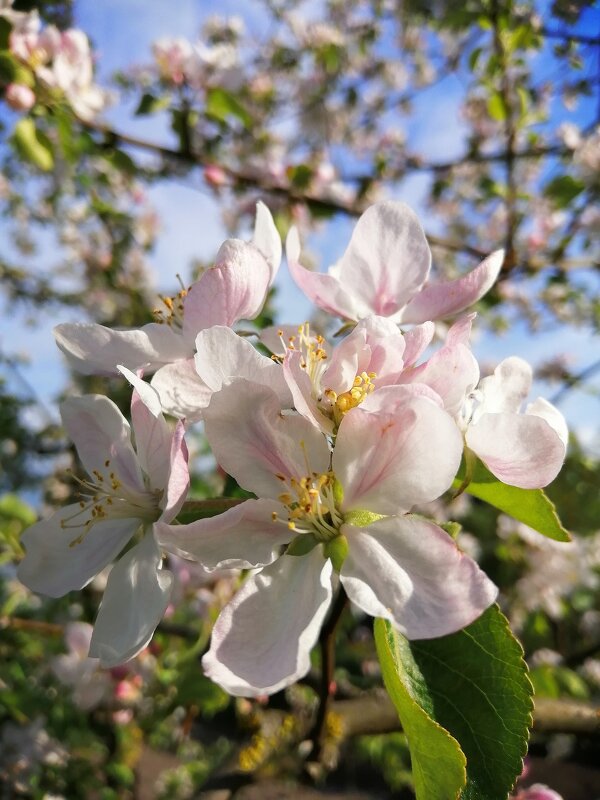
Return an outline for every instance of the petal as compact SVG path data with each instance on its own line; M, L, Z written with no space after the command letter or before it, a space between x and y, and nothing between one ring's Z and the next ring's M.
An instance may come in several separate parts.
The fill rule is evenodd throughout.
M179 420L170 441L170 451L167 462L169 470L168 480L166 484L166 490L161 502L163 513L160 519L165 522L169 522L176 517L186 500L190 485L190 479L188 463L188 449L184 438L185 430L183 422Z
M234 598L222 611L213 630L210 651L201 659L206 675L231 694L241 696L253 696L273 693L295 682L310 670L310 652L318 638L321 626L331 601L331 562L324 560L321 548L317 547L304 557L282 556L272 565L249 577Z
M543 418L556 432L566 448L568 446L569 434L566 420L562 414L554 405L542 398L538 398L528 405L525 413L534 415Z
M409 207L397 201L389 201L375 204L366 210L357 222L348 247L335 269L335 273L342 285L374 314L389 317L401 310L421 288L428 275L431 263L431 253L422 229L417 217Z
M448 489L458 470L462 453L462 438L452 418L430 398L412 393L411 388L398 386L379 390L389 398L390 413L382 412L377 413L356 408L347 414L340 425L333 455L333 469L344 490L343 510L367 509L380 514L394 514L408 510L418 503L430 502Z
M386 618L409 639L426 639L444 636L467 626L495 601L498 590L472 559L461 552L451 538L436 525L416 516L409 515L402 517L389 517L362 528L346 525L342 529L348 540L348 555L342 566L340 579L350 599L361 609L372 616Z
M269 285L271 284L280 266L282 255L282 247L281 238L278 232L269 209L263 202L259 201L256 205L256 215L254 232L252 242L262 254L266 260L269 267L270 275Z
M357 319L370 313L368 306L361 301L360 297L355 297L343 288L339 280L332 275L314 272L305 268L299 263L300 251L300 243L297 228L291 227L286 240L286 256L290 273L294 281L309 299L319 307L332 314L347 319Z
M196 371L194 359L181 360L161 367L152 378L151 385L158 393L162 406L167 413L180 418L185 418L188 423L193 423L201 419L203 410L210 400L212 392L200 378Z
M560 436L543 417L530 414L484 413L475 424L470 425L466 433L466 444L484 463L492 473L504 483L526 489L541 488L551 482L559 472L565 458L565 445Z
M413 369L405 371L400 380L400 384L425 384L434 390L442 399L447 412L454 417L458 414L467 396L476 387L479 380L479 364L468 347L461 343L444 346L425 363Z
M429 345L433 338L435 331L435 324L432 322L425 322L404 333L405 347L403 357L405 367L410 367L416 362Z
M365 338L365 348L363 357L359 361L357 373L373 371L376 375L375 382L377 387L395 383L404 369L404 362L405 338L400 331L397 325L385 317L371 316L359 322L355 329L364 330Z
M229 239L220 247L214 267L207 270L191 288L185 300L183 331L185 340L192 346L200 331L215 325L231 326L241 319L252 319L260 313L269 287L270 273L269 265L261 252L252 244L235 239Z
M325 438L309 421L296 414L282 414L279 400L271 389L240 378L213 395L211 402L204 415L206 436L218 462L244 488L260 497L277 498L285 489L281 479L299 478L313 471L319 473L328 472L329 451Z
M154 525L159 544L172 553L198 562L208 570L227 568L247 569L265 566L272 563L278 557L281 546L288 543L295 534L280 522L273 522L273 513L281 515L283 508L276 500L248 500L217 516L198 520L186 525L167 525L159 522Z
M57 345L66 356L72 368L81 373L88 375L99 374L112 375L117 373L117 364L121 364L132 370L141 368L148 372L153 371L163 364L191 355L182 337L166 325L151 323L138 330L122 331L109 329L101 324L60 324L54 328L54 334Z
M198 375L213 392L221 389L224 384L235 378L246 378L260 383L271 388L278 396L283 407L292 407L292 398L283 374L281 366L268 357L260 354L249 341L239 336L230 328L222 326L214 326L199 333L196 339L196 349L195 364Z
M511 357L502 361L495 369L493 375L487 377L480 381L479 389L482 395L482 401L478 414L486 413L519 412L522 403L529 393L532 381L532 371L530 365L522 359L517 357Z
M140 542L123 556L111 570L95 624L89 652L90 657L99 658L101 666L110 668L128 661L140 652L149 642L168 605L173 578L169 571L160 569L161 555L153 536L147 533Z
M74 527L78 520L76 516L81 510L79 504L72 504L56 512L47 520L40 521L26 530L21 539L27 553L18 568L18 579L33 591L52 597L59 597L73 590L81 589L119 554L141 524L140 519L110 519L95 524L78 544L72 544L83 531L83 527ZM62 528L62 521L71 526Z
M452 281L443 282L426 285L410 302L402 313L401 318L401 323L419 323L429 320L439 320L453 315L472 305L488 292L496 280L504 260L504 251L500 250L491 254L477 267L465 276Z
M151 487L155 489L164 489L167 484L169 474L172 433L162 414L162 408L158 394L153 387L139 378L130 371L120 365L119 370L135 388L132 394L131 407L131 416L135 439L136 450L139 463L143 471L149 477Z
M313 386L307 371L301 367L304 356L298 351L288 351L283 362L283 374L293 398L293 404L297 411L321 430L328 434L333 432L334 425L332 420L328 418L322 413L316 400L313 395Z
M81 397L69 398L62 403L60 409L63 425L76 447L79 456L87 472L92 476L95 470L105 474L107 470L116 472L119 479L133 489L145 491L144 483L137 457L131 443L130 427L118 408L110 399L102 395L85 395ZM110 461L110 467L106 466L106 461Z

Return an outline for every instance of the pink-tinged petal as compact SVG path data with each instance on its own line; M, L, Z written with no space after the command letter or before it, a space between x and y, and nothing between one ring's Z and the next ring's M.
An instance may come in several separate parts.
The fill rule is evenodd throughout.
M183 332L186 342L192 347L199 332L214 325L232 326L241 319L252 319L259 314L264 304L269 285L270 272L268 263L262 253L253 244L230 238L220 248L214 266L206 271L191 288L184 302L184 313Z
M118 408L110 399L102 395L85 395L81 397L69 398L62 403L60 408L63 425L76 447L79 456L87 472L92 476L95 470L105 475L109 472L115 472L119 480L134 489L145 491L145 486L137 457L131 443L130 427ZM105 465L110 460L109 467Z
M122 365L117 365L117 370L131 385L142 402L153 416L158 417L162 415L162 407L159 395L153 387L142 379L141 374L137 374ZM135 431L135 423L134 425L134 433Z
M435 331L435 324L429 321L421 324L408 331L404 332L405 347L403 357L405 368L414 365L432 341Z
M400 321L404 323L420 323L430 320L437 320L446 318L462 311L476 302L488 292L498 277L504 258L504 251L500 250L491 254L477 267L466 275L456 280L426 285L408 304L402 313Z
M490 414L484 413L475 424L471 424L466 433L466 444L484 463L495 476L505 483L522 488L529 489L544 487L556 477L563 463L565 455L565 445L556 431L540 416L529 414L524 415L505 413Z
M89 623L83 622L73 622L67 624L65 630L65 642L70 652L76 655L80 658L86 658L88 654L89 646L93 630L93 628Z
M73 590L81 589L108 564L115 558L140 526L140 520L131 518L106 520L95 524L79 544L70 545L83 533L83 527L74 527L77 523L86 520L84 515L77 516L81 509L77 502L59 510L47 520L38 522L25 531L21 539L27 554L20 564L17 573L20 581L33 591L52 597L59 597ZM71 527L63 528L62 521Z
M321 380L322 389L330 389L339 394L348 390L352 387L354 379L359 371L360 358L366 350L366 359L371 355L366 346L366 335L364 330L357 325L351 333L338 345L334 349L326 362L326 368Z
M230 328L222 326L214 326L199 333L196 342L195 366L199 376L213 392L221 389L224 384L235 378L245 378L269 387L277 394L283 407L291 408L292 398L280 364L259 353L249 341L239 336Z
M257 574L250 576L233 599L222 611L213 629L210 651L202 659L205 674L231 694L239 696L254 696L273 693L295 682L310 670L310 653L317 640L332 597L331 578L331 562L324 560L321 548L317 547L304 557L283 556Z
M117 364L121 364L132 370L141 368L150 373L163 364L179 359L189 357L193 351L186 346L182 337L166 325L151 323L138 330L113 330L97 324L84 324L76 323L59 325L54 328L54 334L57 345L66 356L71 367L82 374L89 375L101 374L108 375L117 374Z
M355 320L370 313L368 306L345 289L337 278L329 274L322 274L308 270L299 263L300 253L300 243L297 228L291 227L286 240L286 256L290 273L294 281L309 299L318 306L328 312L344 319L351 319Z
M171 438L170 451L167 462L169 470L165 493L161 501L162 512L161 521L169 522L176 517L185 502L189 490L190 482L188 463L188 449L184 438L185 428L183 423L180 419Z
M413 369L405 371L400 380L400 384L424 384L430 387L442 398L445 408L450 415L456 416L462 407L466 397L476 386L479 380L479 365L469 348L463 344L454 344L444 346L425 363Z
M196 371L194 358L185 359L161 367L152 378L151 385L158 393L161 404L165 412L179 418L185 418L188 423L193 423L202 418L203 410L210 400L213 391L201 380Z
M375 382L377 387L396 383L404 368L404 361L405 339L395 323L384 317L372 316L360 321L356 327L357 330L364 330L365 336L365 350L358 366L358 372L374 372L376 376Z
M169 571L160 569L162 558L153 536L147 533L140 542L123 556L111 570L95 624L89 652L90 657L99 658L101 666L111 668L134 658L149 642L168 605L174 576Z
M569 434L566 420L562 414L554 405L542 398L538 398L528 405L525 413L541 417L551 426L558 435L566 448L568 446Z
M155 524L155 531L159 544L171 553L196 561L209 571L227 568L244 569L261 567L270 564L278 557L282 545L287 544L296 534L287 528L287 517L281 504L276 501L259 499L246 501L216 516L198 520L186 525L167 525L160 522ZM278 514L285 522L273 521L273 514Z
M383 412L375 413L357 408L347 414L340 425L333 455L333 469L344 490L343 510L365 509L382 514L394 514L410 510L415 504L433 501L448 489L458 470L462 453L462 438L452 418L432 400L405 390L410 387L397 386L379 390L389 394L390 413Z
M418 218L408 206L395 200L374 204L365 211L357 222L347 249L335 268L335 276L347 290L369 308L369 313L389 317L400 311L420 289L427 278L431 263L431 253Z
M279 400L272 389L241 379L233 382L214 395L204 415L206 436L218 462L244 488L260 497L276 499L286 489L278 475L285 478L306 476L308 470L323 473L328 471L329 451L325 438L308 420L297 414L282 414Z
M453 540L435 524L415 516L409 515L378 520L364 529L347 525L342 529L348 540L349 552L341 570L340 579L350 599L360 608L371 616L387 619L409 639L425 639L441 637L461 629L473 622L494 602L498 590L472 559L460 552Z
M482 401L478 414L485 413L519 412L522 403L529 393L532 381L532 371L530 365L519 357L511 357L502 361L496 368L493 374L481 380L479 387L482 397Z
M470 341L473 321L477 315L475 311L458 319L448 330L445 341L445 346L452 346L460 344L470 347Z
M416 383L391 386L384 386L369 395L360 406L361 410L376 413L385 413L393 415L397 409L400 413L409 398L423 397L437 405L440 409L444 408L443 400L432 388L423 383Z
M269 284L272 284L274 278L279 268L282 257L282 247L281 238L278 232L269 209L263 202L259 201L256 205L256 214L254 231L252 242L262 254L266 260L269 267L270 275Z
M298 351L288 351L283 363L283 374L293 398L293 404L298 412L325 433L332 433L334 426L333 421L325 416L319 409L317 401L313 396L313 387L309 375L301 366L304 356Z
M164 489L168 481L172 433L162 414L162 408L158 394L151 386L123 367L119 367L119 371L123 374L134 387L131 403L131 416L138 460L142 470L149 477L151 489Z

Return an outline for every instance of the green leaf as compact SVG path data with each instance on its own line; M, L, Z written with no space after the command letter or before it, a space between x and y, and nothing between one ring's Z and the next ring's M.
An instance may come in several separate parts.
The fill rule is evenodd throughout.
M528 676L521 646L511 633L508 623L497 606L492 606L479 619L463 630L442 638L409 642L387 623L376 622L378 627L385 626L386 637L395 641L396 651L403 660L402 667L407 690L426 713L456 739L466 758L466 785L461 795L462 800L505 800L522 768L522 760L527 750L528 732L532 722L532 686Z
M426 696L415 679L418 672L407 640L393 629L389 622L377 618L374 629L376 645L385 685L397 711L409 744L417 800L456 800L466 783L466 759L458 743L430 714L431 709Z
M7 50L9 47L10 32L11 34L12 27L9 21L4 17L0 17L0 50Z
M197 520L212 517L221 514L243 502L243 499L223 497L204 500L193 501L186 501L177 518L177 522L181 524L188 524Z
M10 84L15 80L17 72L18 63L9 51L2 51L0 54L0 81L5 84Z
M14 129L12 139L17 150L23 159L30 162L43 171L49 171L53 169L54 163L54 159L51 144L46 135L42 132L36 129L34 121L28 117L23 117L16 125Z
M501 93L494 91L489 98L487 105L489 115L495 120L500 122L505 120L507 115L506 105L503 97Z
M205 110L207 115L220 122L227 122L229 118L233 116L239 120L246 129L250 127L252 120L251 116L247 110L233 94L219 87L216 87L209 90L207 94Z
M464 491L506 513L551 539L566 542L571 540L569 532L562 526L554 505L541 489L524 489L504 484L491 474L478 459L474 466L471 479ZM463 461L452 488L460 489L465 479L466 471Z
M475 71L478 62L481 56L483 51L483 47L476 47L470 54L468 60L469 67L471 71Z
M134 113L137 116L154 114L169 107L170 103L170 98L167 96L157 97L149 93L144 93L140 100L137 108Z
M555 178L548 183L544 190L545 195L553 200L558 207L563 208L567 207L585 188L583 182L569 175L563 175Z

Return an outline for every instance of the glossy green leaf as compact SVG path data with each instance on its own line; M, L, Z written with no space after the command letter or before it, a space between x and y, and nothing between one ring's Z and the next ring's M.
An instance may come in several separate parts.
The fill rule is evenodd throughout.
M136 116L149 115L156 113L169 107L170 103L170 98L165 96L161 97L157 97L149 93L144 93L141 98L135 113Z
M407 691L429 717L444 728L458 743L466 758L466 785L460 796L462 800L505 800L522 769L532 718L532 687L523 658L522 648L511 632L507 621L497 606L492 606L479 619L463 630L442 638L409 642L386 623L377 622L381 640L381 627L385 625L385 636L402 662L400 675ZM438 772L445 773L438 765Z
M542 489L523 489L505 484L498 480L478 459L473 468L471 479L464 489L465 492L484 501L527 525L551 539L566 542L571 540L569 532L562 526L554 504L545 494ZM453 484L453 489L461 489L466 477L464 461Z
M24 117L17 123L13 132L13 141L17 150L23 159L30 162L43 171L50 171L54 165L54 159L51 144L46 136L40 131L36 129L34 121L28 117Z
M206 111L207 115L220 122L226 122L231 117L237 118L245 128L249 128L252 122L252 118L247 110L233 94L221 88L217 87L209 90L206 99Z
M466 783L466 759L458 743L432 716L433 711L427 695L427 688L420 685L417 676L418 672L407 640L393 629L389 622L379 619L375 623L375 640L385 686L396 708L410 747L413 775L417 800L456 800Z

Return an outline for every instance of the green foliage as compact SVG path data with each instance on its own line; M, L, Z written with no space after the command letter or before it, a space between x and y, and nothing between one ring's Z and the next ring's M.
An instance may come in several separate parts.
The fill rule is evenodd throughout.
M565 174L554 178L547 184L544 190L546 196L552 200L557 207L562 208L568 207L576 197L577 197L583 192L585 185L581 180L577 179L570 175Z
M532 691L521 647L510 631L507 620L494 605L466 629L442 638L409 642L386 622L377 619L375 630L376 642L386 685L399 712L400 719L408 737L414 764L416 747L417 758L426 758L439 747L439 732L433 723L443 728L459 745L466 758L466 785L460 796L463 800L504 800L522 769L522 760L527 750L528 730L531 724ZM418 797L457 798L456 775L460 759L446 742L443 753L445 761L455 765L450 773L447 767L438 771L449 776L447 784L435 789L439 794L416 793ZM414 724L415 705L420 708L418 728ZM431 723L429 728L422 715L427 715ZM431 781L435 768L426 778Z
M242 124L244 128L249 129L252 122L252 117L248 111L234 94L222 88L217 87L209 89L207 94L205 110L207 115L219 122L224 123L229 122L232 117L238 120Z
M432 716L433 711L428 702L427 687L415 679L418 669L413 660L407 640L395 631L388 622L378 619L375 623L375 638L385 686L396 708L409 744L417 800L456 800L466 783L466 759L458 743Z
M498 480L478 459L474 464L472 471L468 475L464 461L453 484L453 488L464 491L521 521L549 538L559 541L570 541L570 536L561 523L553 503L541 489L524 489L507 485Z
M24 117L18 121L14 129L12 137L14 145L21 156L24 160L29 162L42 171L47 172L53 169L54 165L54 157L51 143L47 136L40 130L36 126L34 120L28 117Z
M163 110L169 107L171 100L168 96L158 97L149 93L144 93L141 98L135 113L136 116L151 115Z

